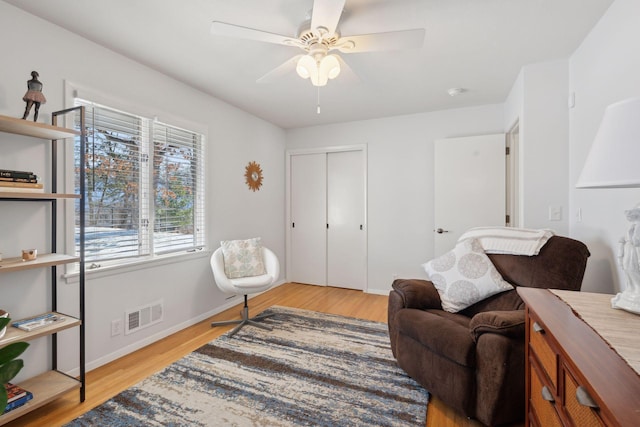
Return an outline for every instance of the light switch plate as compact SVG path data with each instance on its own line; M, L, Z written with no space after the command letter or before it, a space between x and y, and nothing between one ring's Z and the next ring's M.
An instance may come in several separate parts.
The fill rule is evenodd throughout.
M562 207L560 206L549 206L549 220L552 221L561 221L562 219Z

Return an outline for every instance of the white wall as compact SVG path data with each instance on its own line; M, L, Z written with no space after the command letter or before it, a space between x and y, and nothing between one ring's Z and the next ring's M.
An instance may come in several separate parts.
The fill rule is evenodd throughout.
M438 139L504 132L502 105L489 105L481 107L451 110L289 130L286 134L287 149L295 149L358 144L368 144L368 292L388 294L394 275L407 278L427 277L420 265L433 257L434 232L433 201L433 141Z
M575 189L575 185L606 108L610 104L627 98L640 96L640 52L637 45L640 38L640 27L637 22L640 15L640 3L636 0L616 0L569 60L570 68L570 91L575 93L576 105L570 112L570 185L571 235L587 243L592 254L587 267L583 290L614 293L624 288L623 275L616 262L617 242L625 233L629 226L622 211L632 208L640 201L640 189ZM578 208L582 213L582 221L576 219Z
M133 106L139 106L163 119L176 118L204 128L207 134L207 239L211 250L223 239L258 236L284 260L285 251L284 238L284 131L279 128L161 74L8 5L0 1L0 47L3 53L0 87L0 114L21 118L24 107L22 97L32 70L39 71L47 101L41 109L39 122L50 122L50 112L64 108L63 92L65 80L87 87ZM224 295L214 285L207 254L185 258L177 263L165 263L111 275L88 275L86 300L87 356L88 367L92 368L216 312L225 305ZM46 208L41 206L1 202L0 210L0 250L6 257L17 256L22 247L46 248ZM50 295L45 286L47 271L32 270L25 273L0 274L0 306L17 319L46 310ZM28 138L0 135L0 168L36 170L44 176L49 170L42 143ZM110 337L111 319L123 319L125 311L162 298L165 304L164 322L128 336ZM44 369L47 340L34 341L25 358L26 367L20 375L24 378ZM70 370L77 366L77 334L76 330L62 333L61 369ZM264 172L264 184L259 192L251 192L244 183L244 168L250 160L260 163ZM62 309L74 313L77 306L77 284L61 281L59 286Z
M509 130L517 121L519 125L520 163L520 222L521 226L529 228L546 228L554 230L558 235L568 235L569 231L568 167L569 159L568 141L569 137L568 116L568 60L557 60L524 66L505 102L504 130ZM549 219L549 210L552 206L561 208L562 218L558 221Z

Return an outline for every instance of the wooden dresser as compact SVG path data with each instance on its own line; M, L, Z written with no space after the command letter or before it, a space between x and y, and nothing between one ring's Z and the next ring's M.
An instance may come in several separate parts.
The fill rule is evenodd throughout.
M526 304L526 361L526 426L546 427L551 426L572 426L579 427L602 426L640 426L640 316L611 308L610 303L611 295L519 287L518 293Z

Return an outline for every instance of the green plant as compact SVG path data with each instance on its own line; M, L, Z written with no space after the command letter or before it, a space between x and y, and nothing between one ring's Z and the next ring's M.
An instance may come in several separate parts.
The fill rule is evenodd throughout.
M15 359L25 351L29 344L25 342L16 342L0 348L0 415L3 411L7 404L7 393L4 385L14 378L24 366L24 362L20 359ZM0 318L0 331L9 324L11 320L10 318Z

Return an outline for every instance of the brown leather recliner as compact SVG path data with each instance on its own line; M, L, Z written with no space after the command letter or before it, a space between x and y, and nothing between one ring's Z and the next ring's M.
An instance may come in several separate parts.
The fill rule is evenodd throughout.
M525 331L524 304L515 289L492 296L457 313L443 312L438 291L430 281L414 279L396 279L389 296L388 323L392 350L399 367L435 396L458 412L488 425L498 425L522 421L525 417ZM589 252L583 243L566 237L552 236L536 256L526 256L491 254L490 258L505 280L515 286L572 290L580 290Z

